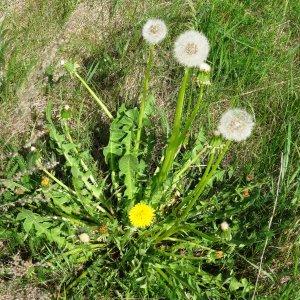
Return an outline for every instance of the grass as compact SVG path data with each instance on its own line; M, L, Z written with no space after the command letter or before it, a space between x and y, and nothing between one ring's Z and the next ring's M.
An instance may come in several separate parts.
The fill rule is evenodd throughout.
M49 65L40 74L40 65L47 64L48 54L43 51L57 45L52 40L65 35L64 31L73 29L66 25L80 4L76 1L62 1L52 0L50 6L43 1L29 1L22 12L8 14L1 27L0 60L4 75L0 90L0 118L5 121L0 124L0 148L5 156L7 143L21 148L36 130L42 112L38 108L33 120L22 117L22 113L14 109L21 101L17 96L26 95L27 88L34 83L38 97L33 99L29 98L25 105L37 106L52 98L56 104L68 103L74 111L78 111L76 123L73 128L77 138L82 144L91 148L105 143L105 135L102 131L103 121L85 90L67 77L56 73L56 66L61 58L76 59L82 67L81 72L113 112L122 103L132 104L137 101L144 64L140 30L143 23L150 17L158 16L166 21L172 37L189 27L204 31L211 43L209 61L213 69L213 84L208 93L203 115L198 121L213 132L220 113L231 105L244 107L255 114L256 124L254 135L246 144L234 148L227 159L235 171L233 180L227 188L232 198L223 212L237 227L245 247L239 250L238 266L242 275L255 282L259 263L266 239L268 239L267 250L263 259L262 269L272 276L273 281L263 275L259 282L257 299L298 299L299 271L299 233L297 217L299 213L299 133L300 105L299 92L300 80L299 59L300 9L299 1L231 1L227 0L195 1L112 1L102 7L92 2L91 15L98 6L99 12L95 22L81 25L86 29L78 35L76 25L71 39L61 43ZM169 120L174 110L176 89L180 81L180 67L174 62L170 53L173 40L169 37L156 57L157 63L151 83L157 93L157 101L164 119ZM283 156L283 172L280 183L278 200L271 229L267 229L276 195L280 165ZM248 208L234 215L230 215L230 207L239 205L238 198L249 202ZM99 16L103 17L101 26L106 32L97 41L93 39ZM250 198L239 197L245 188L250 188ZM24 121L16 129L12 124L19 118ZM250 182L245 179L251 173L255 178ZM47 84L42 83L44 77L48 78ZM289 278L285 285L281 278ZM25 129L20 135L20 126Z

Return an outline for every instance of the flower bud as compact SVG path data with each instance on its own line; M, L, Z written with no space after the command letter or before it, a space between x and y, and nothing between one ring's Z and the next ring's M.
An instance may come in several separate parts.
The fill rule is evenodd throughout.
M222 231L227 231L229 228L229 224L225 221L223 221L220 225Z
M83 243L89 243L90 239L89 235L85 233L83 233L79 235L79 240Z

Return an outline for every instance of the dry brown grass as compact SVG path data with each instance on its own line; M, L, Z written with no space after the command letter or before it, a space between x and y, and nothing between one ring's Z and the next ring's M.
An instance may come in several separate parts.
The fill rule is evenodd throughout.
M33 1L19 1L14 5L10 0L7 12L4 16L8 22L13 20L15 25L8 25L9 29L18 31L19 43L25 43L25 48L18 48L19 54L15 53L16 44L12 43L9 48L6 54L7 65L12 57L17 55L17 59L26 61L35 60L34 64L22 85L17 87L15 93L15 98L17 99L6 105L5 111L10 111L10 114L2 113L7 122L1 124L1 135L8 142L15 140L19 136L32 130L35 121L32 117L42 118L45 105L49 99L45 91L48 83L46 73L47 69L54 66L55 71L54 78L57 82L63 74L59 64L61 59L76 59L79 63L91 55L91 51L105 42L112 30L121 30L128 20L123 16L122 9L112 12L112 2L108 1L99 3L99 1L81 1L64 22L63 27L51 21L51 14L54 12L49 11L49 16L45 15L41 15L41 21L34 24L30 21L35 19L39 13L39 5ZM51 100L55 100L53 93L51 93ZM68 90L68 85L63 88ZM26 46L26 41L30 42Z

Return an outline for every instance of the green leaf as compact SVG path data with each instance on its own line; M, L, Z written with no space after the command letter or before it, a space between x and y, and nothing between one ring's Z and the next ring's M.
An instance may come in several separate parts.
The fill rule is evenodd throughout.
M43 218L36 214L31 211L24 209L18 214L16 220L24 220L23 227L26 233L29 233L30 231L35 225L43 220Z
M120 173L125 176L124 183L126 187L125 194L128 198L128 199L132 199L136 190L136 174L138 170L138 160L135 156L131 154L127 154L122 157L119 162Z
M117 160L125 154L129 154L132 148L132 144L134 139L134 135L133 133L136 126L138 115L136 109L126 109L125 105L122 105L118 111L117 116L111 124L110 129L110 136L108 145L104 148L103 152L105 159L109 166L112 171L118 171L118 165Z
M230 282L230 283L229 287L230 291L234 291L240 288L241 287L243 287L243 284L239 282L236 278L233 277Z
M152 116L152 114L153 116L156 110L155 107L156 109L155 102L155 97L152 93L151 96L150 94L146 100L145 109L145 115L148 117Z
M32 228L34 224L34 220L29 218L27 218L24 220L23 227L26 233L29 233Z

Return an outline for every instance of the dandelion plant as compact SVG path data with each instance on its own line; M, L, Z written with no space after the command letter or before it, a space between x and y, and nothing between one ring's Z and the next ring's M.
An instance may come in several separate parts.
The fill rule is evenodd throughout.
M67 61L64 65L70 75L79 80L91 95L110 122L109 142L102 150L104 160L100 165L89 152L82 149L80 143L73 138L70 120L74 117L68 107L62 108L59 118L54 116L52 105L48 105L46 112L51 155L46 155L37 149L34 153L36 179L40 179L40 185L32 184L27 187L32 199L44 199L43 203L36 201L26 202L18 211L16 219L23 226L24 242L30 244L33 239L39 239L40 245L53 244L57 247L47 263L53 268L74 266L73 270L61 278L63 293L68 297L80 293L84 298L93 299L104 297L122 297L178 299L222 299L228 296L226 290L228 285L237 287L234 291L236 297L243 297L252 289L246 279L236 278L234 273L222 272L222 260L231 261L233 252L239 242L233 240L229 225L226 220L219 224L215 217L222 215L222 209L214 201L214 182L222 177L221 163L233 142L242 142L250 136L254 125L253 117L243 109L233 108L223 113L217 127L218 133L213 135L204 131L204 127L198 124L199 132L192 130L202 110L204 101L209 101L206 91L211 83L211 68L207 61L210 47L208 40L204 34L195 30L189 30L181 34L175 41L173 53L182 77L177 96L170 136L165 137L166 144L160 152L160 157L153 162L152 151L156 144L154 120L155 108L148 113L146 107L152 104L154 92L150 89L151 71L155 66L154 51L158 56L168 29L162 20L151 19L143 26L142 35L147 43L147 61L138 107L126 107L123 103L114 114L109 110L103 100L94 92L80 73L78 65ZM196 95L190 104L193 109L187 109L187 91ZM51 157L58 162L53 169L47 168L47 161ZM98 166L105 163L106 167L97 171ZM191 84L192 80L196 81L196 86Z

